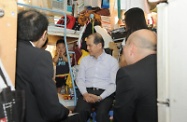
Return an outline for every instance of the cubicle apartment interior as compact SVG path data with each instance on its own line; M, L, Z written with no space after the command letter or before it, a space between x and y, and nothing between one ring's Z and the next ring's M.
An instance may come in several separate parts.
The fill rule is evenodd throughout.
M0 33L1 31L2 30L5 31L5 29L8 31L5 32L9 32L10 35L13 35L11 36L6 36L6 38L4 39L1 38L4 36L0 36L0 39L3 40L8 40L6 41L0 41L0 56L3 60L4 65L5 63L5 68L6 68L10 77L14 84L15 75L14 77L15 72L13 72L13 68L9 68L11 67L15 67L15 64L12 63L12 61L15 61L15 57L13 56L11 56L7 57L7 55L15 55L15 50L16 44L8 41L9 40L14 40L16 39L16 27L15 26L11 28L11 31L6 29L9 29L10 28L0 29ZM18 0L16 1L19 2L27 4L39 6L41 7L52 8L51 5L51 0ZM64 38L61 36L55 36L49 35L49 40L48 45L46 50L50 51L53 58L54 57L56 48L56 41L60 38ZM76 38L67 38L67 41L70 42L76 40ZM52 23L55 23L55 19L54 21L53 17L49 17L49 21ZM69 50L73 50L72 49L73 44L72 43L68 45ZM93 122L94 120L94 113L91 119L89 120ZM8 45L10 46L8 48L9 49L5 49L6 46L2 46L4 45ZM19 7L19 11L26 8ZM7 4L11 1L6 1L7 3L5 4ZM111 121L112 121L112 116L110 117ZM15 22L17 21L15 20L11 19ZM112 17L114 15L111 15L111 19ZM156 19L155 22L154 20L155 24L156 24ZM13 25L16 25L14 22ZM113 1L115 0L110 0ZM15 28L15 29L12 29L13 28ZM9 50L12 49L11 51ZM1 0L0 2L1 4ZM15 17L14 19L16 19ZM6 22L8 22L7 20ZM1 26L1 22L0 24ZM6 55L4 55L5 53ZM12 38L9 38L10 37ZM12 44L10 45L9 44ZM11 49L10 47L11 46ZM4 48L1 48L2 47Z

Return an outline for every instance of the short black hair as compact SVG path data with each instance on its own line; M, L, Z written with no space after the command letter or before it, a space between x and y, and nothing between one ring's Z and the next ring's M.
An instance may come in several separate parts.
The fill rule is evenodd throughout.
M65 44L64 39L59 39L58 41L57 39L56 45L58 45L60 43Z
M40 39L43 34L46 29L47 31L48 24L48 20L46 16L39 12L35 10L30 9L32 10L27 10L21 11L18 15L18 35L17 33L18 40L27 41L33 41L31 42L38 41Z

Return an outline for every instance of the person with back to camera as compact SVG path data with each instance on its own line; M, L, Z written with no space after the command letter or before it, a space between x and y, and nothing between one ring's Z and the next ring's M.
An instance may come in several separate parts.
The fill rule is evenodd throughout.
M127 40L125 45L123 49L123 54L125 57L128 66L120 68L117 73L116 80L116 93L114 107L114 122L157 122L157 66L156 49L157 41L156 34L153 32L149 30L145 29L141 29L132 33Z
M124 20L126 28L127 35L126 36L126 40L128 39L129 35L135 31L142 29L148 29L148 27L146 21L145 15L143 10L142 9L137 7L134 7L128 10L124 13Z
M135 31L142 29L148 29L148 28L145 17L144 12L141 8L136 7L132 7L134 8L131 8L124 13L124 21L126 28L126 36L123 42L122 41L122 45L124 45L130 34L134 32ZM120 60L120 67L126 66L126 62L124 57L125 56L121 55Z
M80 64L79 69L76 80L77 85L81 94L78 96L78 100L77 105L75 108L75 112L87 111L91 114L91 110L93 106L94 107L96 111L96 121L99 122L109 122L109 116L108 114L111 107L113 103L115 88L116 90L116 83L115 85L116 75L117 71L119 67L118 63L116 59L110 55L105 53L104 48L104 41L102 37L99 33L94 33L89 36L86 42L88 51L90 55L87 56L82 59ZM84 116L88 119L90 114L89 114Z
M57 77L55 78L57 90L59 93L63 86L65 88L66 83L66 79L69 72L69 67L68 60L66 56L66 49L65 44L63 39L59 39L58 41L57 39L56 46L56 54L53 59L53 61L56 66L56 75L62 75L62 74L66 76Z
M24 122L87 122L80 117L82 115L78 114L68 117L72 113L68 109L61 104L60 103L58 98L54 81L52 80L54 71L53 72L53 67L51 54L47 51L41 49L42 45L46 42L47 38L47 33L48 21L46 17L38 11L34 10L24 10L18 14L18 37L17 46L16 69L16 89L25 91L26 103L25 119ZM81 114L86 114L85 112Z

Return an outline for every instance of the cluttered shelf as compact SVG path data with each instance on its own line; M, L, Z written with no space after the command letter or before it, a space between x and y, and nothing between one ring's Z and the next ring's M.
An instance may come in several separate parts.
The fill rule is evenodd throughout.
M38 6L33 6L28 4L18 3L17 2L18 6L18 10L20 11L28 8L32 8L42 10L41 12L43 12L48 18L50 23L48 27L48 34L50 35L63 36L75 38L79 38L80 31L69 29L68 30L65 26L67 21L66 14L67 16L67 12L62 11L58 10L55 10L46 8L42 8ZM64 27L62 24L61 27L57 26L56 25L54 18L54 16L66 16L62 19L64 19ZM65 28L67 29L64 29Z

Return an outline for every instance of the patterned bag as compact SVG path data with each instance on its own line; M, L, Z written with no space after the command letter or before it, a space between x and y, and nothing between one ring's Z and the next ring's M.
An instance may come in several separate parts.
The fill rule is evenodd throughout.
M8 87L7 81L2 70L1 69L0 67L0 78L1 76L0 82L4 82L7 87L2 89L2 91L0 93L0 122L22 122L24 121L25 105L25 95L23 91L12 91L10 87L9 85Z

